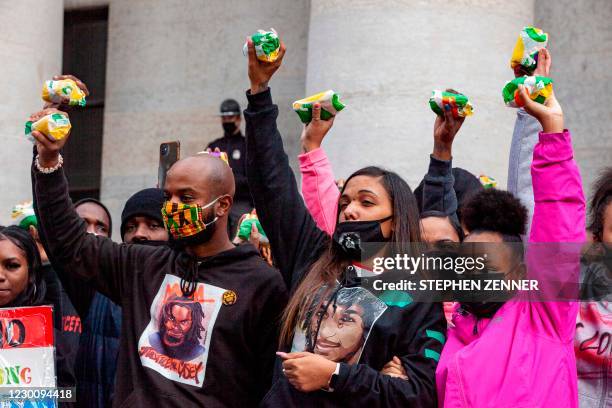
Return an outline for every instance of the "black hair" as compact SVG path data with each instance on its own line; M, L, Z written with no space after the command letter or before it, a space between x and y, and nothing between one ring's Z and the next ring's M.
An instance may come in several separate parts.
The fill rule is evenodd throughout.
M523 261L524 257L524 248L521 236L526 234L526 230L528 217L528 212L525 206L511 193L507 191L495 189L485 189L471 197L466 203L463 208L462 217L462 221L469 234L484 232L492 232L499 233L502 237L502 241L511 244L509 247L517 260Z
M162 335L166 332L165 322L172 318L172 309L175 305L189 309L191 313L192 325L184 340L189 343L199 343L202 338L206 335L206 330L203 323L205 316L202 306L199 302L187 297L180 297L175 295L166 302L162 309L162 317L160 320L159 330Z
M363 311L360 315L362 322L362 334L358 351L362 346L366 340L373 324L380 315L387 308L382 301L378 300L366 290L362 288L353 287L351 288L337 288L333 295L333 302L319 303L319 308L316 314L311 311L303 324L307 334L306 339L306 350L313 352L319 332L322 317L319 317L318 326L317 330L311 330L312 318L316 317L320 313L326 313L332 306L334 314L337 307L342 306L348 309L353 305L357 305L361 307ZM319 291L319 295L326 291Z
M589 203L589 223L588 228L593 235L596 241L602 242L603 238L604 214L608 206L612 204L612 167L606 167L600 174L594 183L592 189L593 192L592 197Z
M12 302L1 307L30 306L39 305L43 303L46 292L46 287L41 268L42 265L38 248L34 240L28 232L18 226L0 227L0 240L8 240L20 249L24 254L27 262L28 270L28 283L24 291L17 296Z
M495 189L486 189L471 197L465 204L462 211L462 220L463 224L469 233L480 231L496 232L504 236L512 236L519 237L526 233L528 214L527 210L521 202L509 192Z

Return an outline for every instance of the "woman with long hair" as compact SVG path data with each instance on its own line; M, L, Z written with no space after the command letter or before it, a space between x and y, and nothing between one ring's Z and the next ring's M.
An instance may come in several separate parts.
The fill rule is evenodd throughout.
M441 304L412 302L410 298L393 299L394 293L379 293L371 288L373 258L396 254L421 255L419 214L415 198L408 184L394 172L375 167L363 167L348 178L341 192L337 210L337 225L331 238L317 227L300 196L276 123L278 109L272 102L268 81L281 64L285 45L275 63L260 63L249 40L249 74L251 88L247 95L249 102L246 112L247 158L249 184L261 223L269 238L275 262L292 294L281 323L278 359L272 388L262 402L262 406L345 406L356 401L365 406L403 406L430 407L436 404L434 374L444 340L445 323ZM309 126L331 126L316 116ZM381 372L390 362L395 365L394 369Z

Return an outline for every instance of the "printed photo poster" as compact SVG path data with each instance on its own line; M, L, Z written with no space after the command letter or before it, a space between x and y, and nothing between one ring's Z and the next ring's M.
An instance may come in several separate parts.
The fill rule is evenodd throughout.
M222 305L223 296L226 290L209 284L199 283L193 296L188 298L184 297L180 288L180 278L173 275L166 275L150 308L151 320L141 335L138 346L141 362L144 366L154 370L168 379L197 387L201 387L205 378L210 341L217 316Z
M315 353L335 362L342 362L350 364L357 364L372 328L378 319L387 309L387 305L366 289L359 287L354 287L337 290L332 290L321 303L317 297L314 302L304 322L296 329L291 352L306 351Z
M6 308L0 309L0 407L56 407L58 403L51 398L44 397L36 400L18 400L7 398L3 389L9 388L13 390L56 386L53 317L53 308L49 306Z

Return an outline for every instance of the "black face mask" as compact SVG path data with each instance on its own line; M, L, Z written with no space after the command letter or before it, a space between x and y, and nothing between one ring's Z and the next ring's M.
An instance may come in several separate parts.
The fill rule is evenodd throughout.
M463 309L479 318L491 318L504 303L502 302L461 302L460 304Z
M360 261L368 258L380 250L390 239L384 237L381 228L381 223L392 219L393 215L379 220L367 221L347 221L338 223L332 237L334 245L349 259L353 261Z
M234 134L237 128L235 123L233 122L226 122L222 123L222 125L223 128L225 133L230 135Z
M155 240L139 239L133 239L132 244L136 244L150 246L154 247L168 245L168 241Z
M503 305L507 301L513 297L513 292L503 290L497 291L483 290L481 291L474 291L468 294L462 294L460 304L462 308L468 312L473 314L478 318L491 318ZM483 280L481 287L485 288L484 280L505 280L505 274L498 272L489 272L484 274L473 276L466 276L466 278Z

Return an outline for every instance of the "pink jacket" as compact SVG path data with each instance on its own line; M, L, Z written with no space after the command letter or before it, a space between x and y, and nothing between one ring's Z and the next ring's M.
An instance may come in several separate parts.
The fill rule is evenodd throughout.
M307 153L298 156L302 178L302 193L306 206L320 229L332 236L335 229L337 213L337 206L340 193L335 181L331 165L323 149L318 148Z
M573 341L578 304L574 302L528 302L514 300L508 302L490 319L477 319L472 315L459 314L457 304L453 318L454 327L449 328L448 339L442 353L436 374L439 407L577 407L577 380ZM540 134L533 158L532 173L535 204L530 242L556 242L579 243L585 241L585 204L579 171L574 161L570 133L566 131L560 134ZM320 148L299 157L303 181L302 189L305 201L319 228L331 234L334 230L339 193L334 181L331 165ZM579 253L575 252L575 261L559 275L579 274ZM541 270L536 263L540 257L527 257L531 270Z
M436 373L439 407L556 407L578 407L576 365L573 347L578 302L529 302L514 300L508 302L490 319L477 319L472 315L455 312L453 316L454 327L449 329L448 336ZM579 171L573 157L570 132L557 134L539 133L539 142L535 147L531 169L535 202L535 206L529 243L548 242L578 243L585 241L585 204ZM542 256L534 257L531 249L539 246L533 244L526 255L531 271L540 271L545 260ZM577 244L575 258L562 270L563 276L579 274L579 252ZM548 252L555 250L549 245L544 249Z

